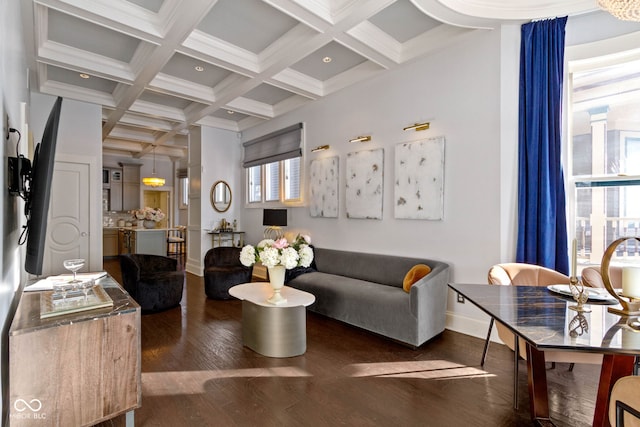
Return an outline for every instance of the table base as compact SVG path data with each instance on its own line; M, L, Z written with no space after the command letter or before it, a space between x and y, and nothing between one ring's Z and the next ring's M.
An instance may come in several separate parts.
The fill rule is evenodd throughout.
M593 421L593 427L610 427L608 416L609 399L613 386L617 380L632 373L635 360L633 355L605 354L603 358ZM549 411L544 351L539 351L527 342L528 384L531 416L538 426L554 426L549 417Z
M267 307L255 304L246 300L242 300L242 332L244 345L258 353L265 356L282 358L298 356L306 353L306 311L304 306L286 307Z

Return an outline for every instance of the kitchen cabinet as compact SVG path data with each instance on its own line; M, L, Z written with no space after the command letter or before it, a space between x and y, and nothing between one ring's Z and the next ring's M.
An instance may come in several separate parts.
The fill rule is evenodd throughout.
M123 210L123 185L122 176L123 172L121 168L103 168L103 210L115 211L119 211Z
M166 256L167 252L167 228L152 229L138 228L123 228L119 230L119 254L133 253L159 255Z
M122 165L123 172L122 191L122 210L128 211L141 208L140 199L140 165L134 164L123 164Z
M103 256L106 257L113 256L117 256L119 252L118 243L118 230L114 228L103 228Z

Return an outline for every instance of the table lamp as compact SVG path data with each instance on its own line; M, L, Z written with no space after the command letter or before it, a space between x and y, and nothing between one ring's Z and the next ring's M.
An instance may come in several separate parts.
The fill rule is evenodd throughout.
M270 239L277 240L284 237L284 233L281 227L287 226L287 209L263 209L263 225L266 226L264 233L264 239Z

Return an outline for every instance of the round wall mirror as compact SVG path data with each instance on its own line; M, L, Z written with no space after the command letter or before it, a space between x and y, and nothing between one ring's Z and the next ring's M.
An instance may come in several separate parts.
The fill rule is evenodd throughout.
M231 190L228 184L224 181L221 180L214 183L211 188L210 197L211 204L214 209L218 212L226 212L229 208L231 204L232 196Z

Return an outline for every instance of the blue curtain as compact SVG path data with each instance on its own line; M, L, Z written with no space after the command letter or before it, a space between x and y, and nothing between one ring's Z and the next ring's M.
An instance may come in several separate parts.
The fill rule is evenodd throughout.
M561 143L563 71L566 17L529 23L522 26L521 33L519 125L518 241L516 261L544 266L568 274L569 267L567 241L564 181L561 160Z

